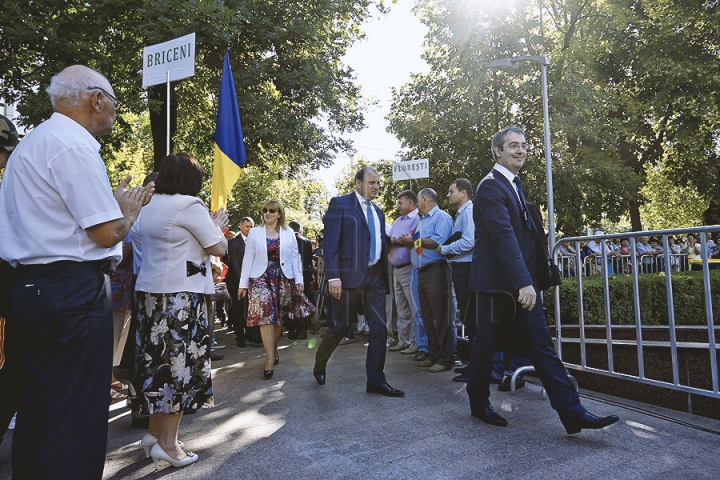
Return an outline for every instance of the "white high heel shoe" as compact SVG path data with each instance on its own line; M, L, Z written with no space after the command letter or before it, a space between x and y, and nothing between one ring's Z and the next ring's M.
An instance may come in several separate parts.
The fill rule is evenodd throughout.
M184 467L196 462L199 458L198 455L191 452L186 452L186 456L178 461L170 456L160 447L159 443L155 443L150 450L150 456L152 457L156 470L159 470L158 460L163 460L169 463L174 467Z
M150 458L150 451L153 445L157 443L157 438L147 432L143 437L140 442L141 447L144 451L146 458ZM178 440L178 444L181 449L184 449L184 443L179 441Z

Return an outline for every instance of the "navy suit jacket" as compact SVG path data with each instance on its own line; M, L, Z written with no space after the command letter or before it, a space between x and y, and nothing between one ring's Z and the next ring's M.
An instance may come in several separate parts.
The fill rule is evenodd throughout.
M237 293L239 286L239 280L241 273L243 259L245 251L245 242L239 233L228 241L228 247L227 260L225 262L228 266L228 271L225 278L225 282L229 291L232 292Z
M473 211L476 230L476 241L469 284L470 289L476 291L491 291L504 290L516 297L520 288L528 285L535 284L537 231L534 227L532 232L526 221L518 198L511 183L499 172L492 170L478 185L474 198Z
M340 279L342 283L342 288L357 288L362 285L368 268L370 249L370 233L365 215L354 191L348 195L332 198L324 218L323 258L327 279ZM387 246L385 242L386 237L384 216L381 210L373 204L374 211L378 216L381 230L377 241L381 241L381 255L379 261L382 268L382 276L387 294L389 289L387 279Z

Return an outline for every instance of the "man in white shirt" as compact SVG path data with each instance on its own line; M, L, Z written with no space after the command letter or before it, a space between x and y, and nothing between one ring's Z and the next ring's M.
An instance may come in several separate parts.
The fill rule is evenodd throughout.
M99 151L100 145L95 138L111 133L119 103L107 79L88 67L76 65L67 68L53 78L47 90L55 113L26 136L13 152L13 160L6 169L0 194L0 256L17 268L17 277L13 291L13 306L20 325L28 334L28 380L13 439L13 476L17 478L101 479L107 440L108 387L111 380L113 334L109 273L121 258L121 242L152 194L154 186L127 188L131 178L127 176L114 195Z

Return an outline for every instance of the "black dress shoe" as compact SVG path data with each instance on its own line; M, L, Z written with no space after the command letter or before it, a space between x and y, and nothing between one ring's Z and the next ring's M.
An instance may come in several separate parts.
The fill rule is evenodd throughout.
M508 421L496 412L491 405L486 407L477 407L475 408L471 407L471 414L472 416L480 419L484 422L492 425L499 426L508 426Z
M498 385L497 390L504 392L511 392L511 376L506 376L502 383ZM515 386L516 390L525 387L525 380L518 378L516 378Z
M326 380L326 370L324 369L318 372L313 372L314 377L318 384L323 385L325 384Z
M224 355L220 355L213 352L211 352L209 356L212 361L219 361L224 359Z
M469 366L467 365L464 366L455 368L454 371L454 372L459 374L463 374L467 375L467 374L469 371Z
M579 433L583 429L601 429L606 427L619 421L619 417L615 415L612 415L600 418L589 412L585 412L581 417L572 419L567 418L567 414L559 416L560 417L568 435Z
M461 372L461 374L454 377L453 377L452 381L455 382L467 383L468 379L468 377L467 373L462 374Z
M263 373L263 378L267 380L272 378L273 374L274 374L274 370L264 370Z
M405 395L405 392L401 390L393 388L388 384L386 383L381 385L367 385L366 390L367 393L378 393L385 396L394 397L401 397Z
M236 340L238 347L243 348L247 348L247 342L244 340Z

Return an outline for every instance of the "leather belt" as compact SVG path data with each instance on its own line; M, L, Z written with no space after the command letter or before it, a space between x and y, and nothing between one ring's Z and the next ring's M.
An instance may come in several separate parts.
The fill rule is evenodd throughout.
M397 269L406 267L411 265L411 263L410 262L400 265L393 265L393 267Z
M431 268L433 268L439 266L446 265L448 261L444 260L440 260L421 267L417 269L419 271L417 272L422 272Z
M45 264L18 264L18 270L31 270L50 267L75 266L86 264L93 265L100 269L105 274L111 275L115 271L116 265L113 258L107 257L109 258L91 261L82 261L62 260Z

